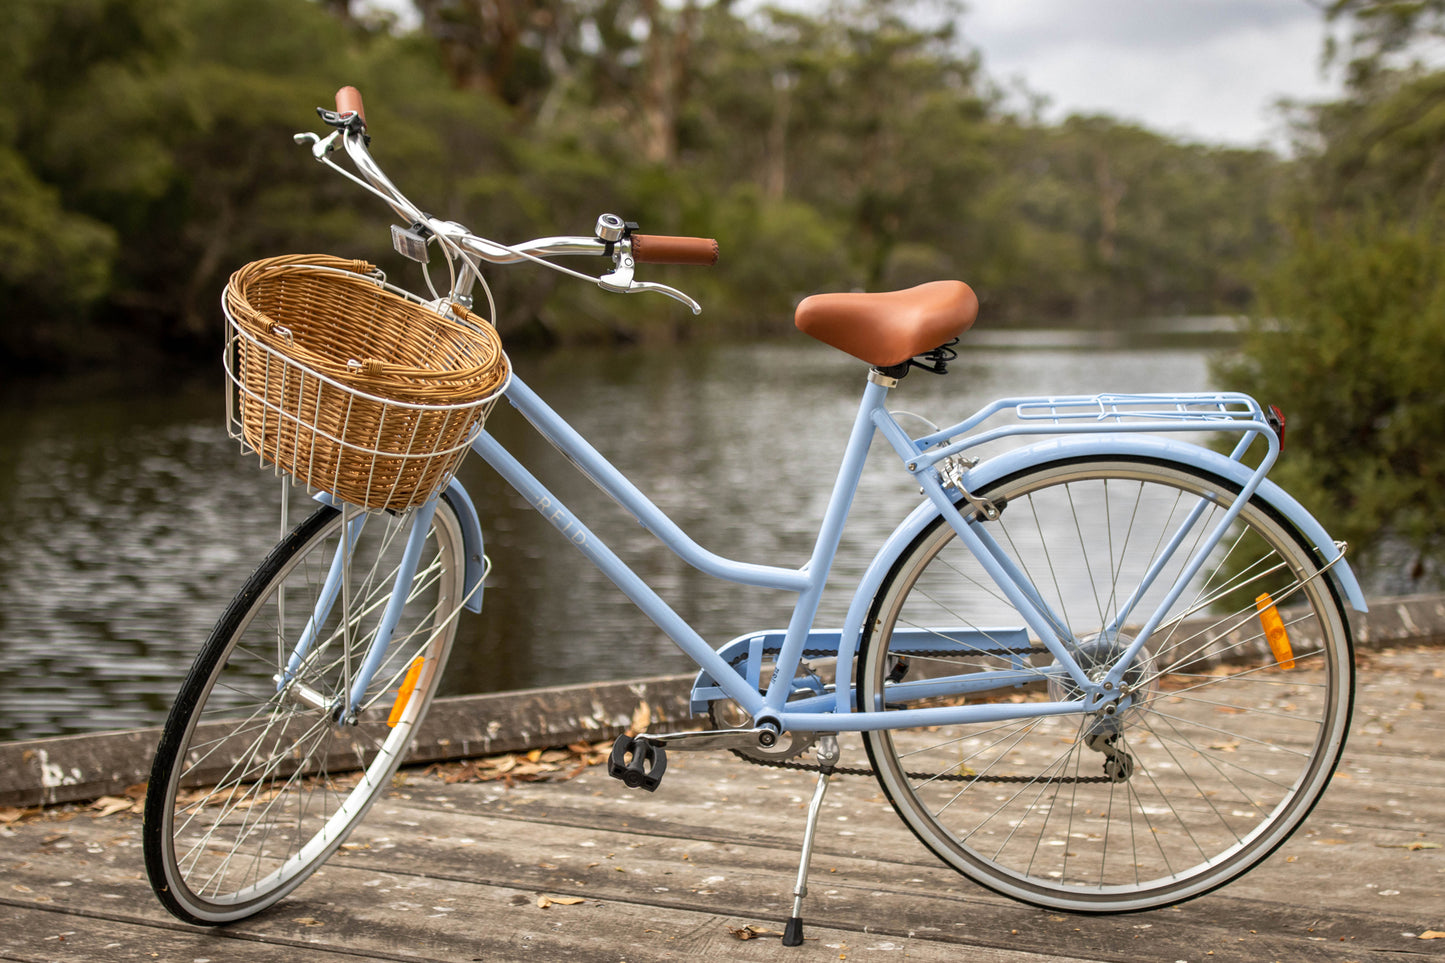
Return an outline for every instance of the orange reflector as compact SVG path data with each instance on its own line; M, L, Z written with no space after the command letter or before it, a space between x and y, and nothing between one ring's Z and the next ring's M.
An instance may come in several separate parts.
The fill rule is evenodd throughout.
M1269 594L1265 593L1257 596L1256 605L1262 627L1271 650L1280 666L1285 669L1292 669L1295 665L1291 645L1283 622Z
M424 657L418 656L411 663L399 689L398 694L387 721L388 727L395 727L399 722L419 679L424 662Z

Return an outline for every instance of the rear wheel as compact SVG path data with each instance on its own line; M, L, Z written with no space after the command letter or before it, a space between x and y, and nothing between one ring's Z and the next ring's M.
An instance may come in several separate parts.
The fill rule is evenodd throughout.
M923 729L865 732L865 745L884 791L906 823L931 850L960 872L1008 896L1051 908L1098 912L1136 910L1179 902L1229 882L1268 855L1299 825L1324 791L1342 750L1351 710L1353 667L1348 625L1337 596L1313 550L1288 523L1257 500L1248 503L1124 676L1132 691L1115 714L1082 713ZM1182 571L1184 562L1237 498L1237 486L1189 467L1153 460L1095 459L1048 464L1000 481L982 494L1004 508L998 521L983 524L1066 628L1075 657L1095 679L1103 677ZM877 595L857 667L860 704L867 712L902 708L900 683L1015 666L1027 667L1032 682L968 696L973 705L1073 700L1081 690L1029 633L1001 631L1025 625L941 518L906 550ZM1128 602L1180 530L1183 544L1133 606ZM979 630L945 635L903 631L948 627ZM1127 607L1122 629L1109 629Z
M153 890L175 916L192 923L222 924L257 913L291 892L338 848L393 776L433 696L453 640L463 587L463 540L456 512L444 496L438 503L410 591L385 655L353 716L342 709L387 605L414 516L344 515L335 508L321 508L273 550L222 615L181 689L158 746L146 801L143 851ZM290 658L318 607L325 615L308 654L288 673ZM321 601L333 561L350 556L333 603Z

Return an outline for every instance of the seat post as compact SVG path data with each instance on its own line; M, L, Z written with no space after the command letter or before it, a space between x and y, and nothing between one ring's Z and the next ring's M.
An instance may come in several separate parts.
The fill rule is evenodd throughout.
M887 369L875 367L870 368L868 379L870 383L879 385L890 390L897 386L900 379L906 375L907 369L907 364L893 366Z

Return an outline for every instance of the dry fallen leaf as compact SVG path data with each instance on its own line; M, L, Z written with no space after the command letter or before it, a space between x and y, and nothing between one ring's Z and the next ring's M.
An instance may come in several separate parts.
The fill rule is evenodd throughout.
M572 897L557 897L542 895L537 899L537 906L542 909L546 909L553 905L575 905L587 902L584 898Z
M1445 932L1433 930L1427 930L1419 935L1418 939L1424 940L1445 939Z
M632 718L630 730L633 735L647 731L652 721L652 716L649 704L645 701L641 701L635 709Z
M292 921L308 927L325 925L323 922L311 917L299 917Z
M1406 844L1375 844L1380 848L1393 848L1404 849L1410 851L1417 851L1443 848L1441 843L1420 841L1413 841Z
M130 798L111 796L103 796L95 801L90 808L96 811L92 818L101 818L121 812L131 811L137 803Z
M740 940L748 940L766 936L779 936L784 935L779 931L771 930L755 924L746 925L748 926L730 930L735 937Z
M18 822L25 814L27 810L13 807L0 807L0 825L8 825Z
M523 753L502 755L458 762L436 763L425 768L422 774L437 777L446 784L500 781L510 784L515 781L567 781L579 775L589 767L603 763L607 758L596 745L580 742L565 748L536 749ZM610 752L610 743L605 747Z

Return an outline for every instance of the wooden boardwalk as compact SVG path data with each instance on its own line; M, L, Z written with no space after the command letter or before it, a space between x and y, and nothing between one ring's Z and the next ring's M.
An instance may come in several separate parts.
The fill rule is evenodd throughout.
M1260 868L1220 892L1171 909L1106 917L1084 917L1034 909L986 892L937 864L893 814L871 781L850 776L836 779L819 829L803 947L785 948L775 935L787 917L811 776L755 767L725 756L671 754L666 782L657 794L629 792L595 766L566 781L447 783L436 771L410 770L400 787L377 805L345 849L293 896L258 918L217 930L176 923L156 903L144 878L137 814L74 806L16 819L14 810L0 816L0 959L18 961L160 960L199 963L390 961L908 960L1025 961L1384 961L1444 957L1445 919L1445 648L1374 651L1361 657L1360 692L1351 742L1333 787L1301 832Z

